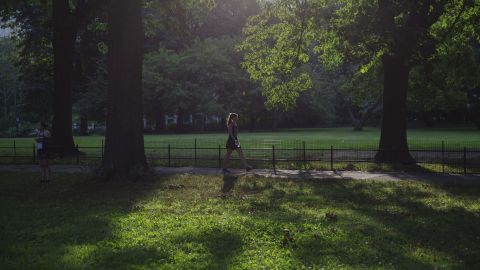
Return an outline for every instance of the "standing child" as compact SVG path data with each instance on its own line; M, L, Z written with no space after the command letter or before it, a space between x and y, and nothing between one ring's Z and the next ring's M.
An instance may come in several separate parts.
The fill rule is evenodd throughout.
M230 157L232 152L236 150L239 156L243 162L244 167L247 171L251 170L251 167L247 166L246 160L244 156L237 136L238 134L238 127L237 123L239 118L238 114L234 113L230 113L227 118L228 137L226 145L227 152L224 158L224 164L222 172L227 173L231 172L227 169Z
M49 183L51 171L47 161L48 153L48 141L50 137L50 132L46 129L47 125L43 121L39 121L36 126L37 130L36 134L37 150L37 158L41 169L42 177L40 182Z

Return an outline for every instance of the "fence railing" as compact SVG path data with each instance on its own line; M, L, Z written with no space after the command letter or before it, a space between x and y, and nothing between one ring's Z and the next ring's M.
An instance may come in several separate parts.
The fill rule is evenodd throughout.
M390 163L379 163L375 161L376 148L371 148L361 145L357 148L349 147L320 147L314 146L309 147L303 142L291 147L279 146L274 144L268 145L242 147L249 164L255 168L288 169L344 170L412 171L417 170L445 173L452 173L475 174L480 173L480 147L452 147L446 148L444 141L438 149L430 147L412 149L410 152L416 162L415 166ZM145 153L149 163L153 166L181 167L185 166L202 167L222 167L226 150L222 145L212 146L198 146L196 139L192 145L182 146L167 144L159 146L145 146ZM101 165L104 158L104 145L103 140L100 146L82 146L76 145L72 155L66 156L51 156L51 162L55 164L70 164ZM0 146L0 164L15 164L35 163L37 159L36 144L18 146L15 139L11 146ZM231 167L241 167L241 161L235 156L229 160Z

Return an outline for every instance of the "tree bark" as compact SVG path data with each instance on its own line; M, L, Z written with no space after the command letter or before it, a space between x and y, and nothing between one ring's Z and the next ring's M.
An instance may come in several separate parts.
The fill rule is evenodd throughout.
M107 123L104 167L107 178L113 178L117 180L138 180L143 179L148 169L144 149L143 122L142 82L143 45L144 41L142 15L142 0L118 0L111 1L109 6L108 35L109 48L108 63L109 84L108 88L109 108L107 116Z
M407 105L407 94L409 74L410 71L403 58L396 55L385 55L383 58L384 80L383 103L383 109L381 133L379 148L374 159L378 162L399 163L410 164L415 162L409 152L406 129Z
M52 136L52 141L55 146L52 150L65 154L71 153L75 151L72 129L72 93L73 65L75 41L77 36L77 29L69 9L67 1L57 0L53 0L52 6L53 8L53 36L54 70L54 84L53 107Z

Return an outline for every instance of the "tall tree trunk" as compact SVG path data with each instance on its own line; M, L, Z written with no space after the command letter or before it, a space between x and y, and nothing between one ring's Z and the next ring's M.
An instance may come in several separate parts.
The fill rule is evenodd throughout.
M384 80L383 103L383 113L380 142L378 151L374 159L379 162L388 162L410 164L415 162L409 152L406 129L407 107L406 101L407 95L409 72L410 71L402 57L389 55L383 57Z
M77 32L76 26L68 5L68 2L64 0L53 0L52 6L53 8L53 41L54 65L54 84L53 107L52 136L52 140L55 148L51 150L66 154L74 151L74 144L72 130L72 89L74 49Z
M144 41L142 15L142 0L118 0L110 2L108 27L109 39L108 71L109 77L108 95L109 101L109 108L107 118L106 140L104 166L107 178L124 179L134 180L143 178L147 170L147 166L144 148L143 123L142 84L143 42Z

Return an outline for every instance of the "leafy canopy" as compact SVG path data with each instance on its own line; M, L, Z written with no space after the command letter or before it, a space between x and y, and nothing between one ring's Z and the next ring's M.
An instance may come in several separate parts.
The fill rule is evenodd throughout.
M381 63L380 58L386 54L402 56L410 67L431 62L437 57L449 51L446 47L453 43L458 43L467 46L472 39L480 41L479 31L480 1L476 0L401 1L393 0L380 0L376 1L364 0L355 1L345 0L278 0L265 2L259 15L252 17L244 31L246 39L238 48L246 53L243 64L253 80L261 82L269 106L290 109L294 106L299 93L312 87L309 66L318 61L325 67L331 70L339 68L346 63L358 65L360 73L367 73Z

